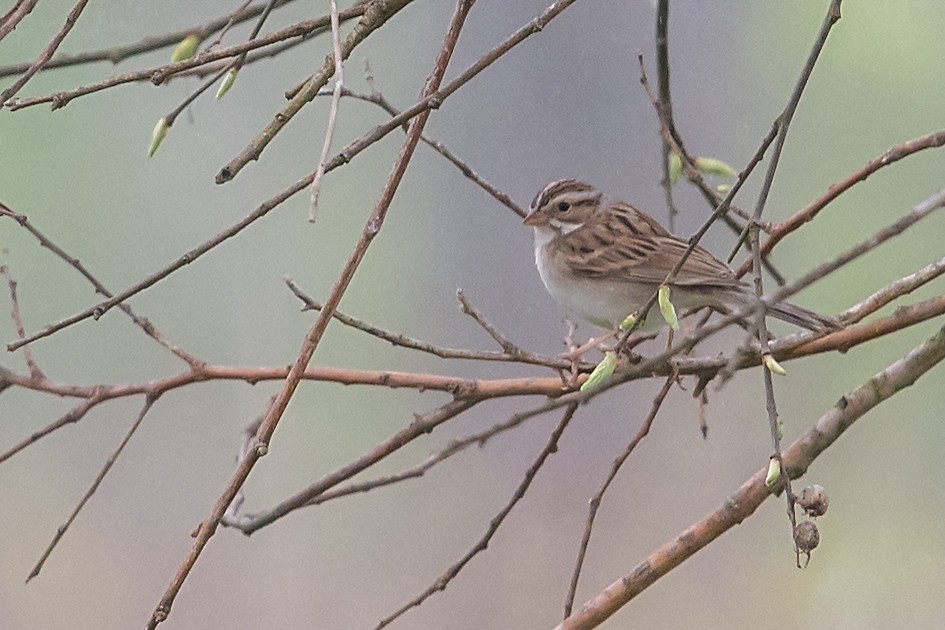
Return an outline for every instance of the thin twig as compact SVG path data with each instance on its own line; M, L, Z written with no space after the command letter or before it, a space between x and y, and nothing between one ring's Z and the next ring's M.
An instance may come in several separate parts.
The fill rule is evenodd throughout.
M401 125L431 108L437 108L452 94L531 35L538 32L577 0L558 0L540 15L516 31L499 45L487 52L454 79L390 120L378 126L340 151L326 165L326 172L351 160L354 156L373 144ZM217 183L223 183L232 179L250 161L258 159L263 149L305 103L311 100L326 83L333 72L333 67L328 67L326 59L326 65L316 77L310 78L295 95L287 108L281 111L269 125L237 156L219 171L216 177ZM350 34L346 44L351 38Z
M338 12L336 0L330 0L332 36L335 72L334 77L334 84L325 135L319 161L315 172L311 189L311 196L309 214L309 222L314 223L316 218L322 179L325 173L325 168L333 137L341 94L344 85L343 58L340 41Z
M54 110L63 107L76 98L128 83L147 81L159 85L176 75L222 59L229 59L251 51L282 42L288 39L309 37L314 31L323 31L330 23L330 17L326 15L300 22L279 31L225 48L205 51L189 59L160 66L112 76L96 83L79 87L69 91L61 92L25 99L17 99L5 105L13 111L49 102ZM368 3L361 3L341 12L340 17L346 19L364 15L367 11Z
M25 337L25 330L20 312L17 294L17 283L13 278L6 264L0 264L0 276L6 277L11 303L11 314L17 335L21 339ZM39 380L46 378L38 366L33 357L30 349L28 346L24 348L24 359L30 374L30 378Z
M89 0L79 0L67 16L65 23L52 39L33 64L10 86L0 94L0 103L4 104L11 98L38 72L48 63L54 53L73 27L87 4Z
M61 428L69 424L77 423L93 408L105 400L106 396L90 393L88 397L61 416L57 420L43 428L34 432L17 444L0 454L0 464L14 455ZM14 375L0 367L0 383L27 385L23 383L17 383ZM42 381L38 382L31 380L27 382L39 388L46 383Z
M510 362L539 365L555 369L570 369L571 362L563 359L543 356L522 350L515 354L505 352L465 350L442 347L398 333L388 331L336 310L333 316L340 323L397 346L422 352L442 358L455 359ZM286 286L305 304L304 308L320 311L324 306L309 296L291 279L285 278ZM579 366L584 369L593 368L593 364L583 361Z
M452 401L430 412L416 417L408 426L377 445L362 456L327 474L268 510L243 517L236 520L226 521L222 524L238 529L248 535L273 523L291 512L317 503L317 499L336 486L365 470L419 438L432 432L435 428L475 406L483 398L466 398Z
M109 48L75 54L56 54L43 68L44 72L53 69L104 61L116 64L129 58L178 44L185 37L193 35L202 41L214 34L227 29L231 26L254 18L264 10L264 5L258 4L241 11L237 11L213 20L203 25L199 25L157 36L150 36L133 43ZM22 74L30 67L31 62L22 62L0 67L0 78ZM294 0L280 0L279 6L287 5ZM2 39L2 29L7 26L0 23L0 39Z
M625 462L637 446L648 433L665 399L676 380L676 375L672 374L666 378L662 387L652 401L651 409L635 435L620 454L616 457L606 478L589 503L589 510L583 534L564 606L564 617L568 618L571 614L580 576L589 544L596 515L605 493Z
M55 535L27 577L26 582L38 576L44 565L59 542L64 536L83 508L94 494L117 459L141 424L150 409L157 400L157 396L147 395L143 406L134 422L115 450L108 458L97 476L66 521L57 530Z
M528 211L514 201L511 197L497 188L482 177L468 164L442 143L424 134L420 140L431 147L449 161L461 171L463 175L485 191L497 201L511 210L522 219ZM363 94L346 88L342 89L342 96L372 103L380 107L392 116L400 116L402 112L391 104L382 93L375 89L372 76L368 82L371 89L371 94ZM324 90L319 91L318 96L333 94ZM401 126L406 131L405 124Z
M670 128L671 121L668 120L662 104L651 88L648 81L642 54L638 54L638 63L640 70L640 82L657 115L659 123L661 137L664 143L670 145L672 151L679 155L682 167L688 180L694 184L714 210L728 198L727 211L720 218L733 233L741 235L746 229L732 218L729 213L745 216L744 212L737 208L733 203L734 196L730 194L723 198L715 189L709 187L701 173L695 166L695 160L688 152L678 131L675 127ZM764 262L766 267L779 284L784 284L783 278L776 268L766 258Z
M70 255L32 224L26 215L15 212L0 201L0 216L5 216L15 221L36 238L40 245L53 253L67 264L72 267L92 285L97 293L111 299L114 295L83 265L79 259ZM205 363L201 360L196 358L172 343L147 319L138 315L126 303L119 303L117 307L130 317L134 323L156 342L182 360L194 369L199 370Z
M826 192L787 220L773 227L762 246L762 253L769 253L778 242L815 218L820 211L842 194L881 169L924 150L945 146L945 129L937 132L907 141L893 147L880 156L869 161L866 165L852 173L841 181L829 186ZM735 272L739 277L746 274L751 264L750 258Z
M659 0L656 9L656 36L655 41L659 100L666 119L666 124L670 135L675 135L675 125L672 106L668 44L669 0ZM675 220L678 212L673 199L673 184L670 173L669 166L672 147L670 143L664 139L661 145L661 162L662 178L660 183L663 188L667 207L668 217L667 225L670 232L675 232Z
M779 118L780 127L765 174L751 221L748 226L748 234L752 254L755 295L760 299L764 295L762 271L762 253L760 244L759 223L770 192L794 114L825 44L832 27L840 18L841 0L832 0L802 71L795 84L787 104ZM792 532L797 524L794 507L795 497L791 488L791 477L784 469L781 450L781 430L770 365L765 361L762 371L767 415L772 446L772 460L776 460L780 473L780 478L776 478L776 487L785 489L786 509ZM755 330L763 358L770 355L768 331L766 317L766 308L758 310L755 322Z
M432 454L422 463L411 468L395 474L345 486L318 494L309 501L307 505L318 505L334 499L368 491L410 479L421 477L434 466L474 445L482 447L490 440L500 434L518 427L527 420L514 417L504 422L498 423L483 431L450 442L444 449Z
M248 8L252 0L245 0L241 5L227 16L227 20L214 39L204 47L208 50L212 49L221 44L224 36L229 32L231 28L237 24L238 18L246 14ZM266 6L262 9L264 13L268 10L272 2L267 2Z
M855 305L849 308L840 315L840 319L847 323L855 323L872 313L902 296L908 294L927 283L945 273L945 257L909 275L892 282Z
M176 107L163 117L164 123L168 129L172 127L178 116L193 102L228 72L237 72L243 64L247 53L243 53L222 67L193 91ZM262 27L278 0L269 0L246 41L252 41L257 37ZM220 34L221 38L227 27L224 28ZM213 48L212 44L207 50Z
M16 4L0 18L0 41L14 30L21 21L30 13L39 0L17 0ZM23 72L30 68L30 64L24 64Z
M381 630L412 608L420 605L435 593L445 590L451 580L479 553L487 548L489 543L501 525L514 507L524 496L541 467L550 455L556 451L559 439L575 413L577 406L570 404L542 450L527 471L524 478L504 507L490 521L486 532L463 557L451 566L421 593L376 625L373 630Z
M493 325L488 320L483 313L476 308L466 297L462 290L457 290L456 294L461 306L461 310L464 314L468 315L494 339L502 348L505 353L512 355L517 355L524 354L520 347L506 337Z

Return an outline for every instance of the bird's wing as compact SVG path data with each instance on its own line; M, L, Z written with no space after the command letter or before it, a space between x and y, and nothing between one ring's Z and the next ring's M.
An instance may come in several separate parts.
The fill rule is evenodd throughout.
M556 243L559 255L564 256L569 267L577 275L589 278L657 283L663 282L687 248L687 242L671 234L654 219L642 211L624 203L615 203L604 208L580 228L558 238ZM743 286L729 267L698 245L691 253L678 273L673 284L733 287Z

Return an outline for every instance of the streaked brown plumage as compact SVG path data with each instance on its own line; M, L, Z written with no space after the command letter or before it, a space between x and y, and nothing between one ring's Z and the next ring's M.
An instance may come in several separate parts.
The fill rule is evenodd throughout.
M561 180L550 184L536 195L524 223L535 229L536 266L549 293L565 306L590 322L605 328L614 328L626 317L642 307L668 275L687 248L689 242L673 235L646 213L622 201L604 203L603 195L589 184L575 180ZM678 310L709 306L723 311L751 303L755 298L748 285L737 278L731 268L698 245L686 260L671 286L672 301ZM811 330L821 331L839 328L835 320L789 303L778 303L768 310L772 316ZM659 318L650 317L648 329L660 325Z

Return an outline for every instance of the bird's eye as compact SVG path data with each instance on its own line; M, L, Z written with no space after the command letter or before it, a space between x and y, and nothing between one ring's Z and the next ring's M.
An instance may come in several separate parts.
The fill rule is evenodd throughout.
M558 211L563 213L569 211L571 207L570 203L563 201L558 203L557 208Z

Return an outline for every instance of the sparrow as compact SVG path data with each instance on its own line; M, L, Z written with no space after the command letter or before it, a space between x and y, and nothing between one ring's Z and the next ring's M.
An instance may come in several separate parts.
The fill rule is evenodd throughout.
M615 330L629 315L637 313L656 292L688 247L686 240L673 235L648 214L623 201L606 202L602 193L588 183L570 178L550 183L535 196L523 224L534 228L535 263L547 291L567 309L596 326ZM701 246L695 246L670 286L671 301L678 311L707 307L723 312L755 303L757 298L748 284L738 279L732 269ZM837 320L786 302L779 302L769 307L767 313L774 317L812 331L823 332L840 328ZM641 329L656 330L662 323L659 316L647 318Z

